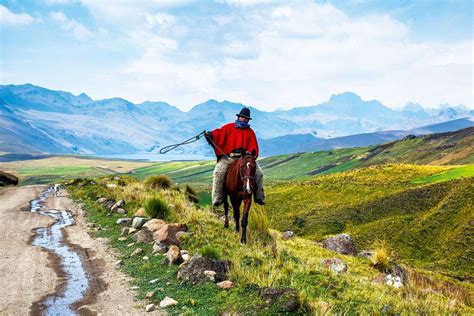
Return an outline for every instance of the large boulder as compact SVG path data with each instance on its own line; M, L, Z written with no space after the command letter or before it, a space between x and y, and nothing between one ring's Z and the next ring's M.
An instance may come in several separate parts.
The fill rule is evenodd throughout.
M325 248L342 254L356 256L357 252L354 240L353 239L350 235L346 234L341 234L328 238L323 241L323 247Z
M184 282L189 282L195 284L204 283L209 281L209 278L205 271L215 271L214 280L218 282L222 281L227 280L227 275L230 271L230 262L227 260L215 260L207 257L203 257L199 255L195 255L188 261L182 264L178 272L178 279Z
M179 240L176 236L176 233L182 231L187 231L187 226L184 224L166 224L153 234L153 240L157 243L161 243L169 246L170 245L175 245L179 246Z
M170 245L168 252L167 251L165 260L168 265L176 264L177 265L181 264L184 261L181 255L181 253L179 247L172 245L171 247Z
M148 221L143 225L142 229L144 229L148 230L153 233L157 231L167 224L166 223L166 222L160 219L152 219Z
M19 180L18 179L17 177L11 174L1 171L0 172L0 187L4 186L8 186L12 185L14 186L18 185Z

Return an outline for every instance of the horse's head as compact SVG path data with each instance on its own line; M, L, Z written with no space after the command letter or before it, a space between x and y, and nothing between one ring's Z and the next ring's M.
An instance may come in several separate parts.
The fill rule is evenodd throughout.
M248 194L252 194L256 185L255 177L256 169L256 163L254 158L251 154L246 154L240 158L238 162L239 172L243 188L244 193Z

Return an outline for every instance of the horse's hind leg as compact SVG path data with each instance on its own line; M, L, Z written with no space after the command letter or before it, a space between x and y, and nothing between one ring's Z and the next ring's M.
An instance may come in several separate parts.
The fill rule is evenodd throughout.
M229 227L228 213L229 207L228 198L227 194L224 194L223 198L224 208L225 221L224 222L224 227L227 228Z
M240 231L240 207L241 201L236 198L232 198L231 196L231 201L233 209L233 212L235 224L235 231L238 232Z

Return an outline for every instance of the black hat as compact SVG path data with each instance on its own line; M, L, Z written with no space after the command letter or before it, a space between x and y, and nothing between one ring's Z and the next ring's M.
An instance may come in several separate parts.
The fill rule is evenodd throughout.
M253 119L250 116L250 109L245 107L241 109L240 113L236 114L238 117L241 116L246 118L250 120Z

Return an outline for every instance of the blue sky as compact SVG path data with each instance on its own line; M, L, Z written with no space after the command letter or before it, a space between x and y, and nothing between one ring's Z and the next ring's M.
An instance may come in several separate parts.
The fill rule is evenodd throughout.
M134 102L149 100L168 102L185 110L210 98L240 102L266 110L317 104L326 100L333 94L353 90L365 99L377 99L391 107L401 107L411 100L433 108L442 103L463 104L473 109L473 6L471 1L379 1L365 0L343 1L249 1L229 0L207 1L126 1L96 0L72 1L50 0L24 1L0 0L1 53L0 66L0 83L5 84L19 84L28 82L49 88L70 91L76 94L84 92L95 99L119 96Z

